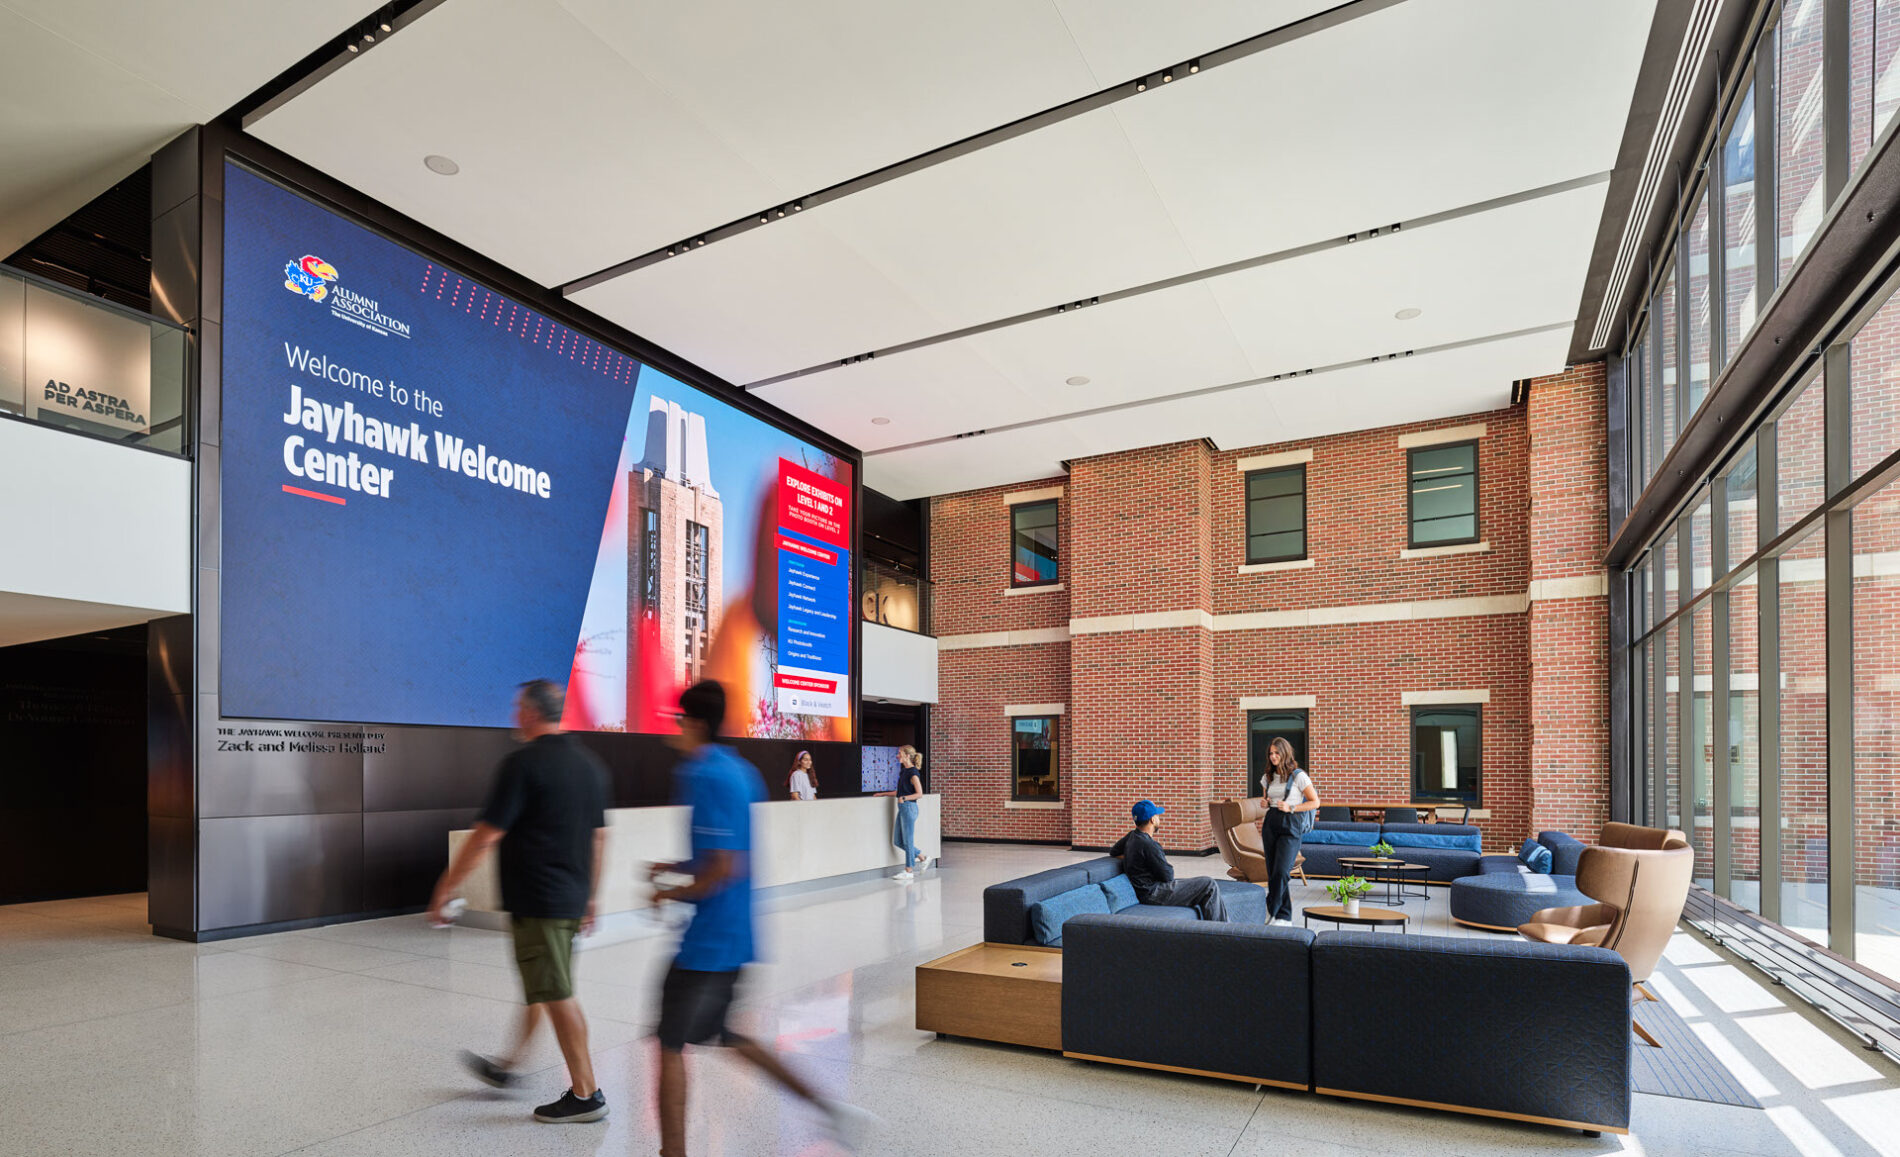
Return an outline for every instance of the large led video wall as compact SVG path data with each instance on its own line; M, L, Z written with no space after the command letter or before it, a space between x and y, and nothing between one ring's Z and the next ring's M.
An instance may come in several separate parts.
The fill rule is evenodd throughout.
M224 717L486 726L508 726L515 686L532 677L567 679L569 728L666 733L679 689L702 676L727 685L732 734L764 738L851 740L854 508L851 463L586 337L234 164L225 169L220 705Z

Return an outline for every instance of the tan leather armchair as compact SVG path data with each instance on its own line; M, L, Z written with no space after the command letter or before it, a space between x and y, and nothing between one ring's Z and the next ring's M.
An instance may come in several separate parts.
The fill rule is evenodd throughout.
M1686 837L1683 831L1676 829L1661 829L1608 821L1603 827L1596 846L1640 850L1660 850L1668 846L1672 840L1686 845Z
M1228 874L1232 879L1263 884L1269 880L1259 828L1267 810L1259 797L1235 801L1231 798L1209 803L1210 826L1214 833L1221 856L1228 866ZM1296 857L1294 872L1303 882L1307 882L1303 869L1304 856Z
M1692 877L1694 854L1688 844L1672 831L1658 849L1594 846L1585 849L1578 864L1577 889L1598 902L1589 905L1541 910L1517 930L1527 939L1538 942L1601 946L1617 952L1627 962L1637 991L1647 999L1655 999L1642 985L1651 976L1680 919ZM1634 1030L1652 1045L1658 1043L1633 1022ZM1618 838L1635 838L1628 832L1618 832ZM1628 829L1631 825L1608 825ZM1659 829L1632 829L1641 832Z

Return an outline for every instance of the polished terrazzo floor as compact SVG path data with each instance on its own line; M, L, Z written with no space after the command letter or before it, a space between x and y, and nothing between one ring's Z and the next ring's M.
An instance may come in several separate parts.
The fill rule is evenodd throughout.
M151 938L137 896L0 907L0 1155L213 1155L654 1154L658 1136L650 1101L655 988L671 953L671 936L654 921L617 943L589 945L578 964L599 1073L614 1113L602 1126L536 1126L527 1113L565 1084L551 1039L541 1043L527 1092L506 1096L473 1084L454 1061L458 1047L495 1048L519 1000L505 936L473 929L431 930L413 916L197 946ZM769 902L761 925L770 961L747 980L743 1018L828 1092L870 1108L887 1121L867 1154L1152 1154L1170 1157L1501 1155L1537 1150L1589 1153L1900 1155L1900 1070L1689 933L1680 933L1655 984L1764 1105L1762 1111L1637 1095L1632 1136L1590 1139L1574 1133L1075 1062L1026 1050L939 1039L911 1028L913 965L979 940L984 885L1087 856L1049 848L949 844L944 866L913 883L861 882ZM804 1109L716 1051L696 1055L689 1138L695 1155L821 1155L836 1152ZM1451 926L1437 888L1413 931L1477 935ZM1218 859L1178 859L1183 874L1220 874ZM1297 900L1330 904L1316 882ZM1209 993L1215 1005L1255 994Z

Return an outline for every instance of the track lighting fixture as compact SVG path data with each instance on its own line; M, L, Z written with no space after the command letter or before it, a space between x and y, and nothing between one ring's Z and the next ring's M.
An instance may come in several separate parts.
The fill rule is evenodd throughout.
M1136 82L1135 89L1138 93L1146 91L1147 85L1145 78L1144 78Z
M1173 79L1173 73L1171 70L1163 73L1162 78L1163 83L1170 83Z
M1188 70L1190 74L1197 74L1200 70L1201 66L1199 60L1194 60L1189 63Z
M357 54L360 50L358 45L352 42L346 45L347 50L352 54Z

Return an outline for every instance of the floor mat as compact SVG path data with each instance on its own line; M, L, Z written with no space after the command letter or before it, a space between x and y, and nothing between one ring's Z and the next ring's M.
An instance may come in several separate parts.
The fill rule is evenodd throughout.
M1635 1020L1661 1043L1661 1048L1649 1046L1632 1035L1632 1089L1637 1092L1758 1109L1763 1107L1695 1034L1695 1030L1672 1009L1662 1002L1640 1001L1634 1006Z

